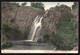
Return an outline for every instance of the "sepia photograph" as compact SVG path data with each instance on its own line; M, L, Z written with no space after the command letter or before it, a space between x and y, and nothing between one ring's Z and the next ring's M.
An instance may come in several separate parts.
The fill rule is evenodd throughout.
M1 2L1 53L78 53L78 44L79 39L78 35L79 37L78 30L78 25L79 19L78 21L79 15L79 2Z

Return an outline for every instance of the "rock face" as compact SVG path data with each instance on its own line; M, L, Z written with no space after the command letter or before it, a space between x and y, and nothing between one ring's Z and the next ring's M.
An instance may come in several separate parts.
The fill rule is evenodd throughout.
M44 17L42 22L43 22L42 26L43 24L43 28L41 29L43 29L49 33L50 33L54 31L55 33L56 29L55 24L57 23L58 19L60 16L61 15L60 12L56 11L52 8L51 9L50 8L48 12L45 17L45 19ZM60 15L57 15L58 14Z
M45 32L48 32L49 35L51 35L52 33L55 33L59 31L57 30L58 28L56 28L57 26L56 24L61 20L60 17L63 17L65 14L71 14L73 16L73 15L76 15L71 19L72 22L74 18L78 16L78 10L76 10L77 12L76 13L73 11L75 14L74 14L71 12L71 8L65 5L60 5L60 6L53 7L48 10L48 13L45 15L45 17L43 18L42 22L43 22L43 24L42 23L43 27L42 27L43 32L42 33L44 32L45 33ZM69 45L69 41L71 41L71 40L69 40L69 38L67 38L67 35L65 35L63 36L63 39L62 39L63 43L60 44L65 45L65 46L71 46ZM77 44L78 42L76 42L77 41L77 37L79 37L77 36L77 37L75 36L76 38L73 38L76 39L76 41L75 40L73 40L75 43L72 44L72 42L71 42L72 46L71 47L72 47ZM66 19L64 20L65 16L62 21L64 21L65 22ZM78 23L74 22L72 24L74 23L78 25ZM79 26L75 26L77 30L78 29L77 27ZM56 43L57 41L52 41ZM55 37L53 36L54 39L53 40L55 39ZM69 37L72 37L68 35ZM58 44L58 46L61 46ZM66 24L65 25L67 27ZM52 39L52 37L50 39ZM58 38L56 38L58 40ZM78 9L78 8L75 8ZM65 28L65 27L62 27ZM58 33L59 34L60 32ZM67 33L67 32L64 32ZM78 35L78 32L77 32ZM61 36L58 36L61 37ZM66 31L64 30L64 31ZM70 33L70 34L72 34ZM77 18L78 19L78 18ZM75 20L74 21L75 21ZM63 33L64 34L64 33ZM50 36L49 36L50 37ZM73 37L73 36L72 36ZM60 40L60 39L59 40ZM54 44L54 43L53 43ZM64 47L63 48L64 48Z
M77 46L72 49L73 50L79 51L78 50L78 46Z
M18 5L19 4L11 3L7 3L9 2L5 3L0 4L2 5L1 8L1 14L2 12L1 16L1 20L2 22L0 23L5 24L6 24L10 26L12 28L19 28L19 30L24 34L22 35L26 36L26 38L25 36L26 40L29 33L31 26L32 22L33 22L35 17L38 15L43 15L44 13L44 11L40 9L27 6L24 7L23 5L23 7Z
M29 28L30 28L31 25L37 15L39 15L43 14L43 11L38 9L35 9L31 7L21 7L17 10L19 10L17 14L16 20L16 24L18 24L18 26L19 26L21 31L23 31L23 32Z
M44 32L47 32L51 35L52 32L56 32L57 31L56 26L56 25L58 22L60 18L63 14L70 13L71 11L70 7L69 7L65 5L59 5L61 6L51 7L48 11L47 9L48 12L44 17L42 21L43 25L42 23L43 27L42 28Z

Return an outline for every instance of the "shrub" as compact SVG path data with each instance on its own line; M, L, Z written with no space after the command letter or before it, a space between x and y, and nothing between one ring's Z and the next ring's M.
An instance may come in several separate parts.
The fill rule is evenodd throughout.
M52 35L52 37L51 41L57 48L58 49L65 50L69 50L73 48L73 47L77 45L78 37L77 39L76 31L75 27L73 23L75 23L70 19L73 19L73 16L69 13L65 13L67 14L62 15L60 19L58 24L57 25L57 32ZM75 43L76 43L76 44L75 45Z
M44 41L42 42L48 42L50 38L49 37L48 33L45 32L43 35L43 39Z
M40 37L37 41L38 43L42 43L42 39Z
M44 4L40 3L42 2L36 3L32 2L31 5L31 7L43 9L41 10L44 10Z
M73 3L72 8L73 10L77 8L79 4L78 2L74 2L74 5Z
M6 48L14 46L13 45L13 43L7 40L8 41L3 41L1 44L1 48L3 49Z
M20 38L19 36L22 34L19 29L15 28L11 28L10 26L3 24L1 28L5 36L9 38L7 39L13 39L15 38L13 37L18 37L14 39Z

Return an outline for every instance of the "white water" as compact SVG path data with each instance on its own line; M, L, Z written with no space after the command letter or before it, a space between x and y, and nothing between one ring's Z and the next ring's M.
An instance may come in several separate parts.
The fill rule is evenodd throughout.
M41 21L43 17L41 17L37 16L34 21L31 27L30 33L28 39L29 41L33 41L34 38L38 27L42 28L41 27Z
M28 41L34 41L34 39L36 32L39 32L37 31L41 29L42 25L41 26L41 22L43 18L44 17L40 17L38 14L32 24L31 28L28 38L27 42ZM47 12L44 14L45 15ZM36 41L37 41L37 40L36 39ZM38 28L39 28L39 29L38 29Z

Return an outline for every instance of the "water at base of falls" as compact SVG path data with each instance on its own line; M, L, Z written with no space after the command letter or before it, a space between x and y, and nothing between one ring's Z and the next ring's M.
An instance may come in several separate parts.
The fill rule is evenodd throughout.
M27 42L35 42L37 41L29 40L24 40Z
M32 40L24 40L27 41L34 41Z

